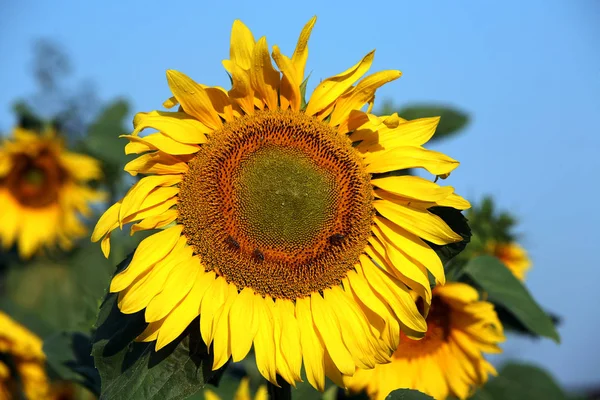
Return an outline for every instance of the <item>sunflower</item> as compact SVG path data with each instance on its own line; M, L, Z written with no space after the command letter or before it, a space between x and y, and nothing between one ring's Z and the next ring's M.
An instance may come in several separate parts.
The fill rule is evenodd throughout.
M4 313L0 311L0 356L0 399L18 398L19 384L27 399L48 399L50 389L45 370L45 355L42 350L42 340L31 332Z
M427 328L411 294L414 290L429 306L431 299L429 273L441 284L445 279L442 263L428 243L443 245L462 240L441 218L428 211L433 205L466 209L470 205L452 189L415 176L388 176L387 172L409 168L423 168L437 176L454 170L459 163L448 156L421 147L434 134L439 118L405 121L396 114L379 117L361 109L372 102L376 88L401 76L399 71L381 71L361 79L373 62L373 51L349 69L318 84L306 105L303 100L303 78L314 17L303 29L291 59L274 46L272 56L279 70L273 66L265 37L256 41L247 26L235 20L231 37L230 59L223 62L233 81L231 90L201 85L179 71L167 70L167 80L173 96L163 104L168 109L180 104L178 111L154 111L136 114L126 153L142 154L124 167L132 175L147 174L101 217L92 236L108 256L111 231L133 221L130 231L160 229L140 243L128 267L113 278L109 291L118 293L118 307L126 314L144 310L148 326L138 341L155 341L157 350L172 342L199 314L202 339L213 348L215 369L223 366L230 357L240 362L254 346L257 366L265 378L276 385L277 375L291 384L299 380L303 363L309 383L323 391L325 375L341 384L343 375L353 375L355 367L370 368L387 361L398 343L401 330L411 337L422 337ZM139 133L147 127L157 131L141 137Z
M246 377L242 379L233 399L234 400L250 400L252 399L250 391L249 379ZM258 389L255 395L254 400L268 400L268 394L267 389L265 385L261 385ZM210 390L208 389L204 389L205 400L222 400L219 396Z
M490 242L487 247L487 251L502 261L506 266L519 280L524 281L526 273L531 267L531 262L525 250L518 244L514 242L503 243L497 242Z
M491 303L479 300L478 292L472 287L466 284L454 282L435 287L431 306L427 319L428 329L424 338L417 341L402 335L401 341L389 364L377 366L370 370L360 370L351 378L347 379L347 386L353 391L366 390L371 399L383 399L393 390L400 388L416 389L430 395L439 400L445 399L451 395L464 400L470 395L475 387L486 383L489 373L496 374L494 367L483 358L483 353L498 353L502 351L497 345L504 340L503 328Z
M41 135L18 127L14 132L12 138L7 138L0 146L0 218L0 241L6 249L17 243L20 256L28 259L40 248L58 245L64 249L69 249L72 245L72 239L84 236L87 230L79 219L79 214L86 216L90 213L89 202L102 200L101 193L87 186L85 182L101 177L100 165L96 160L84 155L66 151L60 140L53 131L49 130Z

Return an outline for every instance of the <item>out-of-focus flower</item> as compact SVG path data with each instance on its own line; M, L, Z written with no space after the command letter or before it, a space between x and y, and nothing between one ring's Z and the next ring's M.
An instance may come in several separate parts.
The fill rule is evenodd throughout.
M17 243L20 256L27 259L42 247L53 247L57 245L68 250L72 245L72 239L86 235L86 230L79 216L89 216L90 210L89 203L103 198L101 193L89 187L86 182L101 177L100 165L96 160L85 155L70 152L65 149L61 141L51 129L40 135L17 127L11 137L4 140L0 147L0 241L5 249Z
M491 303L479 300L478 292L470 286L462 283L449 283L444 286L437 286L433 292L433 300L427 319L428 328L425 337L420 340L414 340L403 336L390 364L376 366L373 370L359 370L352 378L347 380L348 386L353 391L365 390L372 399L383 399L393 390L400 388L409 388L418 390L428 394L439 400L445 399L450 395L463 399L467 398L474 389L487 381L489 373L496 374L494 367L484 359L484 353L501 353L498 343L504 341L503 328Z
M7 399L18 398L19 385L28 400L50 399L50 388L45 369L45 356L42 350L42 343L41 339L4 313L0 311L0 359L9 360L5 362L0 361L0 399Z
M502 261L511 271L516 277L524 282L526 273L531 267L531 262L525 250L518 244L514 242L507 243L491 242L487 245L487 251Z
M250 392L249 379L247 378L243 378L234 396L234 400L253 400ZM254 397L254 400L268 400L268 394L267 389L265 385L261 385L258 389ZM208 389L204 389L205 400L221 400L221 397L216 394Z

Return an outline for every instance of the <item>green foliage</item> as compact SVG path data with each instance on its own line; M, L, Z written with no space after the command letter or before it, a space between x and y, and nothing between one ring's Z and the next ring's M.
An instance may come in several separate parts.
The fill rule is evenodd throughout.
M489 302L494 303L497 308L503 310L509 314L533 335L551 338L558 343L560 338L550 317L540 307L523 284L512 274L508 268L495 257L485 255L474 258L467 264L462 272L462 279L483 291Z
M184 399L200 390L207 383L218 383L224 369L212 371L212 357L200 336L198 319L194 321L180 337L157 352L154 348L155 343L141 343L133 341L146 327L143 311L130 315L122 314L117 307L117 295L110 293L105 298L101 306L93 339L93 355L95 364L100 374L102 383L102 398L107 400L114 399ZM118 267L118 271L125 269L131 260L131 255Z
M94 365L92 356L90 355L92 349L90 339L87 335L77 332L60 332L44 340L43 350L46 355L49 369L59 380L65 381L76 382L84 386L97 396L100 396L100 377Z
M399 389L391 392L386 398L386 400L432 400L434 398L421 392L416 390L406 389Z
M406 106L399 108L389 101L383 103L379 112L380 114L387 115L397 112L400 117L409 120L428 117L433 117L440 116L440 121L435 133L430 142L451 137L457 134L467 125L469 118L465 112L449 106L430 104L417 104Z
M567 396L550 375L545 371L535 366L522 364L511 363L504 366L501 370L498 376L489 381L485 386L476 392L472 399L477 400L529 400L533 399L556 400L567 400Z
M509 213L504 211L498 211L491 196L485 196L478 205L474 205L471 209L467 211L467 217L474 234L474 238L465 255L471 257L473 252L484 252L486 244L492 241L503 243L507 243L516 240L516 236L513 232L517 222L516 218Z

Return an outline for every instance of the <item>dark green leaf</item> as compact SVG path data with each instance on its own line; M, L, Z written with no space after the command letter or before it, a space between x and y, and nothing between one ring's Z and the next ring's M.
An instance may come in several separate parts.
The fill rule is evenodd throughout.
M497 377L489 381L482 389L478 390L473 399L484 400L502 400L506 399L515 400L529 400L533 399L556 400L566 400L567 396L550 375L545 371L537 367L531 365L517 364L512 363L504 366Z
M405 119L411 120L420 118L440 116L440 121L435 133L431 140L437 140L449 137L459 132L467 124L469 119L467 114L459 110L449 106L429 105L422 104L424 105L412 105L401 109L398 113L399 116Z
M503 263L495 257L484 255L472 259L465 267L463 271L465 279L487 293L488 300L508 312L530 332L536 335L547 337L559 342L560 338L550 317L540 308L521 281L517 279Z
M443 219L449 227L463 238L462 241L445 245L437 245L432 243L428 243L430 247L434 249L444 264L445 264L461 252L469 242L471 237L471 230L467 221L463 214L458 210L448 207L433 207L428 210Z
M432 400L434 398L419 391L410 389L399 389L391 392L386 398L386 400Z
M92 348L90 338L86 335L76 332L60 332L44 340L43 348L51 373L61 380L75 382L82 384L99 397L100 394L100 377L94 365L91 353Z
M212 371L212 358L200 336L198 319L194 320L182 335L174 341L157 352L154 349L155 343L141 343L133 341L146 327L143 311L129 315L122 314L117 307L117 294L108 294L101 306L93 340L93 355L95 364L100 374L102 383L101 399L150 399L183 399L197 392L207 383L213 383L213 379L218 380L222 371ZM117 271L126 268L131 259L131 255L118 267Z

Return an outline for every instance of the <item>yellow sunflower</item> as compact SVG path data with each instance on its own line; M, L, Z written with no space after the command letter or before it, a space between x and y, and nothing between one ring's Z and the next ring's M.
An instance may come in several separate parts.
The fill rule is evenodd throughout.
M514 242L507 243L491 242L487 247L487 251L502 261L520 281L524 281L526 273L531 267L531 262L525 250L518 244Z
M234 400L252 400L252 395L251 397L250 390L249 380L247 377L242 379L233 399ZM261 385L258 389L254 397L254 400L268 400L268 394L267 389L265 385ZM210 390L208 389L204 389L205 400L222 400L219 396Z
M89 202L102 199L101 193L86 185L87 181L100 178L101 174L98 162L94 159L84 155L66 151L62 143L52 130L40 135L17 127L11 138L7 138L0 146L0 219L0 241L5 249L17 243L20 256L29 259L39 248L58 245L66 250L71 247L73 238L84 236L87 232L79 218L80 214L86 216L90 213Z
M387 176L386 172L410 168L423 168L435 175L445 174L458 167L458 161L421 146L434 134L439 118L405 121L395 114L381 117L360 110L373 101L376 88L401 76L399 71L382 71L363 77L373 61L373 51L349 69L318 84L305 106L303 100L303 78L314 17L303 29L291 59L274 46L272 56L279 70L274 68L265 37L256 41L247 26L235 20L231 37L230 59L223 62L233 81L230 90L198 84L181 72L167 70L167 81L174 96L163 103L168 109L180 104L179 111L154 111L136 114L126 153L143 154L124 167L131 175L146 174L120 201L109 208L99 221L92 236L108 256L110 231L134 221L130 231L161 229L141 242L127 268L112 279L110 292L119 292L118 305L123 314L144 310L148 328L137 340L156 341L157 351L175 339L199 314L202 339L213 348L215 369L221 367L228 359L243 360L253 346L260 373L275 384L278 375L291 384L299 380L302 363L309 383L323 391L325 375L339 383L344 375L353 375L355 367L368 368L387 361L398 343L401 330L411 337L422 337L427 327L416 305L410 291L420 294L427 306L431 301L429 274L444 284L443 264L427 242L442 245L462 240L442 219L427 210L434 205L468 209L469 203L454 193L453 187L441 187L431 181L413 176ZM138 134L148 127L157 131L144 136Z
M494 367L483 358L483 353L501 353L498 343L504 341L503 328L491 303L479 300L478 292L469 285L454 282L441 286L437 286L433 291L433 299L427 319L428 328L425 337L420 340L413 340L403 335L396 351L393 355L391 363L377 366L370 370L359 370L353 377L346 380L349 388L354 391L366 390L371 399L383 399L393 390L400 388L416 389L432 396L438 400L446 399L450 395L463 399L467 398L475 387L482 385L487 381L489 373L496 374Z
M48 399L50 391L45 369L45 355L42 350L42 340L24 327L10 318L7 314L0 311L0 360L10 360L8 364L0 361L0 399L9 399L18 397L17 391L20 383L23 392L27 399Z

